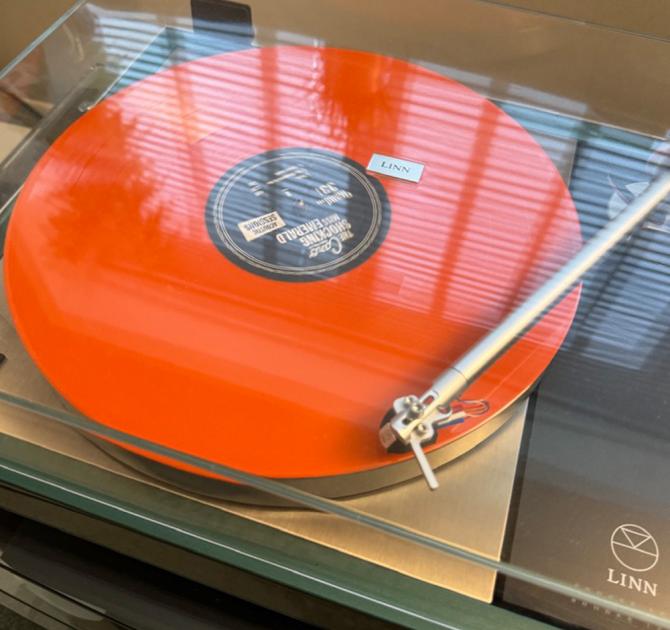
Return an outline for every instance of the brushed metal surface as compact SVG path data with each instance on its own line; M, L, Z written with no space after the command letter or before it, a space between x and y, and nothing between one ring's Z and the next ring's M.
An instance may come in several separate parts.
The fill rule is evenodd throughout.
M360 497L343 500L344 504L454 545L494 559L500 558L526 409L525 401L516 407L516 414L495 435L466 454L440 468L436 473L441 488L431 492L422 478ZM429 582L486 601L492 600L495 577L494 571L390 537L332 516L305 510L285 510L232 504L228 509L238 514Z
M46 422L30 412L0 403L0 434L8 435L121 476L139 481L263 524L424 581L485 601L492 601L496 571L390 536L346 519L302 509L271 508L247 505L193 495L149 477L107 455L80 433L55 422ZM347 505L493 559L499 558L504 534L523 423L523 413L519 412L493 437L437 472L442 487L432 494L420 479L384 491L341 501Z

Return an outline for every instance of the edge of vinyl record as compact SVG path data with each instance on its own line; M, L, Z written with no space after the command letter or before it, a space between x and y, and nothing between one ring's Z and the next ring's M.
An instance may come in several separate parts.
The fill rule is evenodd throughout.
M192 493L243 503L270 506L296 506L292 502L250 487L184 471L133 452L113 443L84 432L84 436L109 456L141 473ZM371 470L348 474L309 478L291 478L275 480L307 492L329 498L346 498L382 490L391 486L418 478L422 474L413 457ZM426 455L433 468L438 468L465 454L490 437L511 419L523 404L525 393L487 421L457 439L435 449Z

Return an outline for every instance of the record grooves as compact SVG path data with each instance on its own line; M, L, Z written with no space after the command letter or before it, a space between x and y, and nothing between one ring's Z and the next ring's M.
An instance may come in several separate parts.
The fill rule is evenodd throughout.
M377 439L378 424L393 400L408 391L420 391L452 360L484 334L579 247L581 240L576 210L558 172L531 135L492 103L452 80L414 64L370 53L338 49L283 46L231 52L191 61L153 75L109 97L75 122L49 149L26 182L11 219L6 243L5 276L10 307L21 339L45 376L71 405L94 420L151 441L254 474L307 483L330 496L353 494L345 480L371 475L363 490L380 486L415 475L415 466L401 466L403 474L389 474L412 455L386 453ZM487 404L465 408L462 422L444 429L430 450L474 444L500 426L505 410L540 377L569 330L578 299L575 289L468 389L463 398ZM403 175L406 161L423 167L417 182ZM143 456L184 471L188 467L144 452ZM368 168L374 155L387 157L385 170Z

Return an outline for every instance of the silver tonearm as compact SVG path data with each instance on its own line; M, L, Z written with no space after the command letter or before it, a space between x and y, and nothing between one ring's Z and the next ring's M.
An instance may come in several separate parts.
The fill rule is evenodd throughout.
M411 448L431 489L436 489L438 484L432 469L423 451L423 445L433 438L445 416L444 410L449 408L471 383L497 359L548 309L555 303L591 268L608 252L652 212L670 193L670 171L665 170L633 201L614 219L605 226L583 246L581 250L535 292L437 378L429 389L420 396L408 396L395 401L393 407L395 414L380 429L380 440L385 449L400 444Z

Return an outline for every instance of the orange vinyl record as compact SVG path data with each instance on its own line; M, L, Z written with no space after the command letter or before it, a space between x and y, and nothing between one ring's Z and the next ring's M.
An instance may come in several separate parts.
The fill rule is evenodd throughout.
M498 322L581 246L579 221L569 193L552 162L529 133L495 105L459 83L415 64L371 53L330 48L280 46L227 53L184 63L140 81L97 104L57 139L31 173L13 211L6 243L5 274L10 307L20 336L39 368L63 397L81 413L102 424L184 452L254 474L293 481L347 479L392 469L413 456L386 452L378 438L380 422L396 397L424 391L438 374ZM454 444L486 426L542 376L571 326L579 295L577 288L561 301L463 394L461 422L442 429L430 452ZM347 486L329 494L355 493Z

